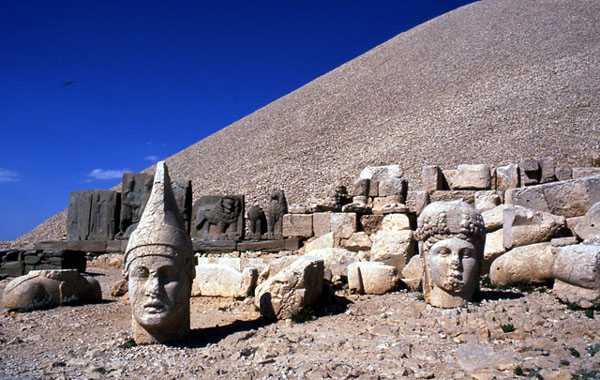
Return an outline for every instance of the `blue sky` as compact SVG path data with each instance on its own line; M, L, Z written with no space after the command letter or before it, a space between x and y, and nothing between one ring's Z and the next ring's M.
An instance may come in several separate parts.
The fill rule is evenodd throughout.
M84 1L45 1L3 1L0 7L0 141L2 152L0 160L0 240L11 240L29 231L46 219L68 206L69 191L109 188L119 183L122 171L139 171L185 148L408 29L472 1L225 1Z

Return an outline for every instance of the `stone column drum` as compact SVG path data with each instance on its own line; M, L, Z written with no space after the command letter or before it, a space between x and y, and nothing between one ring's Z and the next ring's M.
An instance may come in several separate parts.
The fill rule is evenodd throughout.
M418 221L417 237L420 241L421 255L424 271L423 288L425 301L434 306L444 308L452 308L465 305L479 289L479 279L483 258L483 250L485 242L485 226L481 214L464 202L460 201L435 202L427 206L420 215Z
M152 191L138 226L130 237L124 258L123 273L129 284L129 292L132 309L132 324L134 339L137 344L171 343L180 342L188 336L190 331L190 301L192 280L195 276L193 249L191 241L176 203L166 165L162 161L157 164Z

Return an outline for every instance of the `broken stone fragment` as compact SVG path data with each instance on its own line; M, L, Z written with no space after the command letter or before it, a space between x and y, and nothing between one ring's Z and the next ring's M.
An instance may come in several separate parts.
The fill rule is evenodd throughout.
M396 267L398 271L401 271L415 253L415 242L412 231L408 230L396 231L390 231L380 230L372 237L373 243L370 256L372 261L378 261Z
M438 190L443 190L444 187L443 184L444 183L443 176L441 169L438 166L428 165L422 167L421 180L422 190L428 192L432 192Z
M26 275L18 277L9 282L4 291L2 305L5 309L27 311L47 308L67 304L78 304L93 303L101 301L102 297L100 285L95 279L80 274L76 269L58 269L56 270L37 270L31 271Z
M505 206L503 214L504 245L505 249L548 241L555 237L559 237L567 233L566 218L548 213L529 209L519 206Z
M364 215L360 217L360 226L365 233L369 234L373 234L377 232L381 228L381 224L383 220L384 216L382 215Z
M410 260L408 264L402 269L402 273L401 280L410 290L414 291L418 290L421 286L423 275L423 267L422 260L420 255L414 255Z
M553 274L554 278L574 286L590 289L600 289L600 246L588 244L578 244L554 248L555 260L553 268Z
M600 175L600 168L596 167L575 167L577 168L572 168L572 173L573 179L583 178L587 177Z
M334 248L335 244L334 236L332 232L328 233L312 239L308 241L305 245L305 252L307 253L314 250L329 248Z
M397 289L399 281L398 272L395 267L378 262L357 262L349 265L348 270L348 285L351 292L362 294L383 294Z
M554 181L556 179L555 174L555 166L553 157L543 157L538 160L540 168L540 183L546 183Z
M588 211L584 216L576 225L574 229L577 236L583 240L589 239L596 235L600 235L600 202L598 202L588 210Z
M313 305L321 293L323 285L324 267L324 260L319 258L308 256L301 256L290 265L258 286L255 291L255 305L260 308L260 314L268 318L285 319L290 318L294 312L298 311L304 307Z
M482 216L484 220L486 232L490 233L503 227L503 219L504 205L500 205L496 207L482 212Z
M492 262L490 270L490 278L493 284L500 286L508 286L520 283L542 283L547 281L553 279L552 269L554 264L554 256L550 242L546 242L524 246L517 247L505 253Z
M519 171L518 165L514 164L509 164L509 165L497 167L496 169L497 183L497 190L503 192L509 189L514 188L518 188L520 184Z
M481 275L489 273L490 267L493 261L499 257L506 252L503 242L503 228L494 232L486 234L486 240L485 244L483 262Z
M314 250L307 253L311 256L323 259L325 267L324 272L324 279L334 284L344 284L348 275L348 265L359 261L359 257L357 252L352 252L342 248L325 248L323 249Z
M520 170L521 178L521 182L523 186L529 186L538 184L540 181L540 175L541 177L539 162L536 158L528 158L523 161L521 168L521 172Z
M199 296L236 297L246 297L250 295L256 285L258 277L258 269L250 267L246 268L241 272L231 266L220 264L198 264L196 267L196 276L193 281L192 290L192 296Z
M486 190L491 189L492 181L490 169L490 166L486 164L475 164L471 165L463 164L458 166L456 172L451 172L451 184L450 188L454 190L467 190L471 189L480 190Z
M382 222L381 229L385 231L394 231L411 230L411 225L410 220L407 214L399 214L395 213L393 214L389 214L385 215Z
M500 197L496 191L477 191L474 196L474 200L473 207L481 213L494 208L500 205L501 201Z
M357 251L355 252L361 251L370 250L372 246L372 242L369 236L364 232L355 232L350 238L341 240L341 246L351 251Z

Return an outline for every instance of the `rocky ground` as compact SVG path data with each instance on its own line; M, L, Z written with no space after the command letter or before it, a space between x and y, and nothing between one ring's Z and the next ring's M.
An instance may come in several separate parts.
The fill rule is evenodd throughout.
M261 319L251 300L199 297L192 299L192 338L185 347L133 346L129 331L130 311L126 298L117 299L109 295L111 285L121 277L117 269L89 268L103 286L104 302L96 305L68 306L27 313L4 312L0 318L0 379L166 378L280 379L421 378L452 379L468 378L487 379L499 378L595 379L600 377L600 315L572 309L556 300L549 289L543 288L527 293L514 289L501 291L484 289L481 300L462 308L445 310L429 307L420 294L401 291L381 296L355 296L338 289L332 297L337 313L314 317L303 324L287 320L272 323ZM3 279L0 285L1 293L9 280Z

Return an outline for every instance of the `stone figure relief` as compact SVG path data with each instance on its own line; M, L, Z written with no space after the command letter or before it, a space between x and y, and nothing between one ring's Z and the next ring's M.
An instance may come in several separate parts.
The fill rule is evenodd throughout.
M268 209L268 231L271 237L281 237L283 229L283 215L287 214L288 212L287 202L284 191L280 189L277 189L272 192L270 197L270 201Z
M253 205L253 206L249 208L248 213L249 227L250 237L256 239L260 239L267 231L267 222L265 214L261 207L257 205Z
M132 308L132 323L134 339L137 344L167 343L181 341L188 336L190 329L190 306L191 286L195 274L193 250L191 241L176 203L166 165L161 161L157 165L152 192L146 205L139 224L130 237L124 258L123 273L128 282L130 301Z
M481 214L467 204L461 201L435 202L425 207L418 220L417 236L420 242L420 249L424 270L423 289L426 302L436 307L451 308L465 305L479 289L479 279L483 257L483 250L485 242L485 226Z
M145 205L151 194L153 181L153 175L142 173L123 173L123 179L122 200L120 220L120 236L125 237L129 237L138 224L142 215Z
M227 239L238 240L243 238L244 226L244 220L243 216L244 206L244 196L204 196L197 201L194 207L196 211L194 212L195 218L193 225L193 236L206 240L216 240Z

